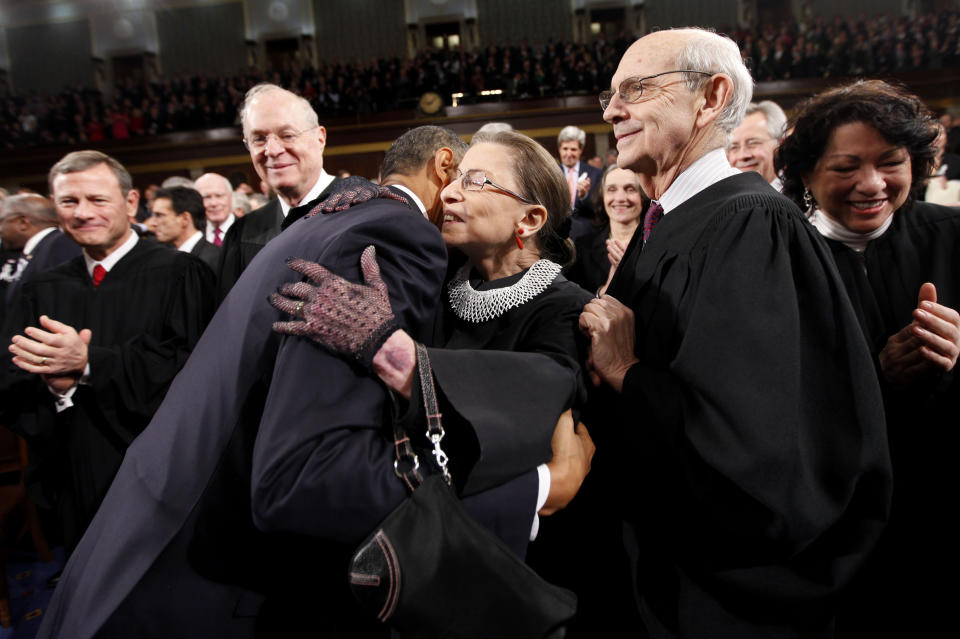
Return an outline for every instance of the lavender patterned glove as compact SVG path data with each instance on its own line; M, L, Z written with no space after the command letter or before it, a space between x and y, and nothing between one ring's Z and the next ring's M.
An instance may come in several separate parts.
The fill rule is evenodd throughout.
M372 199L381 198L392 199L407 204L406 200L389 189L369 181L359 176L351 176L341 181L337 190L316 206L306 217L311 217L318 214L327 214L346 210L353 206Z
M297 258L287 260L287 266L310 279L314 284L303 281L284 285L279 292L270 295L270 303L279 310L298 319L273 323L273 330L284 334L309 337L339 355L347 356L371 371L373 357L386 340L398 327L390 303L387 288L381 277L375 254L375 248L371 245L363 251L360 262L365 284L355 284L331 272L317 263Z

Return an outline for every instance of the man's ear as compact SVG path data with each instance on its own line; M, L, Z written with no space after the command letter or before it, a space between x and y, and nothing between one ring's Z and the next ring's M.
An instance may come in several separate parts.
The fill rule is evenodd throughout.
M697 124L701 127L705 127L716 120L724 108L733 99L733 84L731 78L725 74L718 73L708 80L704 88L703 103L698 113Z
M434 154L433 171L434 175L439 182L441 186L441 189L454 180L456 176L456 171L458 164L455 159L453 151L447 147L442 147Z

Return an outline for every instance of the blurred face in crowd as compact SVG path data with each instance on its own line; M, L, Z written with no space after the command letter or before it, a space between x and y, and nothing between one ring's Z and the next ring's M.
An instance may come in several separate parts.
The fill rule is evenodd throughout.
M639 180L634 172L624 169L616 168L609 171L603 180L603 198L605 210L612 222L628 225L633 223L639 218L642 208L642 194L639 184Z
M156 235L159 242L168 243L173 243L178 246L182 243L181 238L184 232L184 225L183 216L176 213L173 208L172 201L168 198L159 198L155 199L152 207L153 231Z
M564 141L559 146L559 153L562 164L566 167L575 167L581 156L583 150L578 141Z
M99 164L88 170L56 175L52 183L54 201L64 232L85 249L92 259L102 260L127 240L131 232L130 221L137 211L138 193L132 189L126 194L122 192L117 177L106 164Z
M324 127L313 125L305 110L305 105L295 96L284 91L270 90L257 95L249 105L244 126L244 136L255 170L265 182L291 205L297 205L316 183L322 171L326 132Z
M28 227L24 216L14 210L8 205L4 209L0 216L0 239L5 250L22 250L29 236L26 232Z
M860 121L836 126L830 137L826 148L810 175L805 177L804 182L812 193L821 211L851 231L864 233L876 230L905 202L909 194L912 179L910 154L905 147L892 145L873 127Z
M774 153L778 145L778 141L771 137L768 130L766 116L761 112L755 112L746 116L741 124L733 131L731 142L727 150L728 160L732 166L743 171L754 171L758 173L768 182L772 182L776 177L774 164Z
M228 219L232 209L232 189L228 180L222 176L215 174L205 174L196 180L195 188L202 195L207 220L216 228Z

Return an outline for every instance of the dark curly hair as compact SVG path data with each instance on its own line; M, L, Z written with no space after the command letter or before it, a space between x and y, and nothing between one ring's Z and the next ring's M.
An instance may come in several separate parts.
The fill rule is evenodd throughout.
M802 178L811 174L824 151L831 135L838 126L851 123L862 123L872 126L888 143L906 148L911 159L912 181L908 204L921 195L934 166L935 154L933 143L937 135L936 121L931 113L916 96L899 87L880 80L862 80L849 85L829 90L804 101L790 122L791 133L781 144L776 153L776 167L782 172L783 193L803 208L802 198L805 189Z

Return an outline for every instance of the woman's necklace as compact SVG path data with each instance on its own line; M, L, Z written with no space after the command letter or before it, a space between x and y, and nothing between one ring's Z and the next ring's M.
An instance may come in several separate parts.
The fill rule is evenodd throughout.
M544 291L555 279L561 270L561 266L549 260L542 259L535 262L516 283L505 287L481 291L475 290L469 282L470 264L465 264L448 284L448 298L451 309L460 319L474 323L481 323L498 317L510 309L521 305Z

